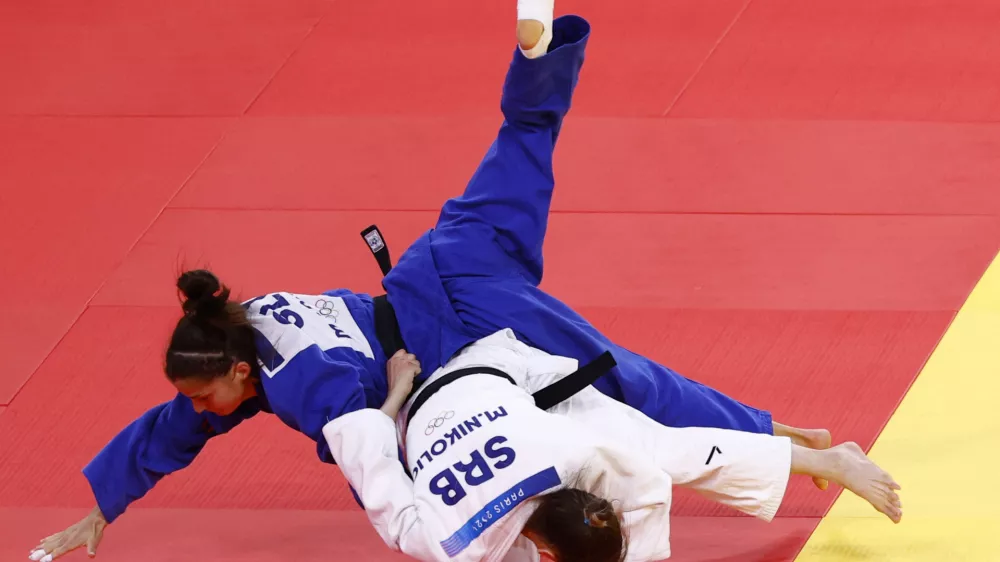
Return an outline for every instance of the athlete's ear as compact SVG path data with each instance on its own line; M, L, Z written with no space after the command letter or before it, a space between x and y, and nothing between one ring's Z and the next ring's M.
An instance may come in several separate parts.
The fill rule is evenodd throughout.
M252 371L250 365L246 362L240 361L236 363L233 369L233 375L235 380L243 381L247 379L250 375Z
M555 555L551 552L547 546L545 546L545 541L541 540L533 531L525 530L521 533L530 540L535 546L539 555L540 562L557 562Z

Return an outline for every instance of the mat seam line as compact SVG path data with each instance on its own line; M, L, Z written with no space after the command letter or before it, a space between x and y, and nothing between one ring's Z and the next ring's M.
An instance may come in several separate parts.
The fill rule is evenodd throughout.
M319 113L315 114L283 113L252 115L238 112L194 114L134 113L109 114L97 113L4 113L0 110L0 118L49 119L183 119L234 118L292 120L362 118L371 119L421 119L470 117L474 119L493 119L492 114L485 113L444 115L432 112L409 112L397 115L393 114L360 112L356 113ZM891 117L866 118L855 116L758 116L723 115L711 116L690 115L671 119L674 121L751 123L805 124L841 124L845 123L868 125L942 125L995 127L1000 124L1000 118L952 119L939 118ZM643 121L659 119L664 116L596 113L576 115L575 120Z
M128 512L139 511L182 511L199 510L221 512L256 512L261 511L284 512L341 512L358 513L352 498L348 497L346 508L314 507L273 507L259 506L245 507L237 506L209 507L193 505L164 505L130 506ZM66 505L49 505L18 506L12 505L0 506L0 509L12 510L17 509L24 509L54 511L87 511L88 507L77 507ZM731 520L736 519L745 520L745 515L721 513L716 515L673 515L672 518L687 519L724 519ZM816 515L776 515L775 519L792 520L812 520L822 518ZM863 517L859 516L852 519L870 519L870 517Z
M911 379L887 417L883 421L873 438L870 445L864 453L868 454L877 445L880 438L918 380L952 328L958 316L967 304L976 288L996 261L1000 259L1000 251L998 251L982 272L969 291L964 301L951 313L951 317L946 327L939 335L936 342L923 359L915 374ZM797 561L802 555L822 521L829 515L845 490L841 489L832 503L829 504L819 522L806 539L799 547L792 561ZM850 517L844 517L848 519L855 519Z
M949 331L953 328L958 316L967 305L976 289L985 277L991 267L1000 260L1000 249L994 255L993 259L989 261L978 277L967 291L965 299L952 313L948 324L939 336L937 341L924 358L916 374L902 394L894 407L877 432L871 446L867 452L873 448L884 431L921 375L936 352L943 342Z
M140 242L169 207L170 202L174 200L214 153L238 121L238 118L229 118L234 120L230 126L224 129L214 144L176 189L167 201L159 210L148 224L138 235L126 251L83 305L69 327L49 349L45 355L32 370L28 377L21 383L8 401L6 406L12 405L17 398L35 375L40 367L49 359L52 354L63 342L73 330L98 294L102 291L109 281L128 259Z
M92 302L118 270L127 260L136 247L166 210L170 209L170 204L190 182L196 174L216 151L227 136L259 99L292 57L299 51L301 47L327 14L324 13L317 18L304 35L301 41L288 55L240 114L221 118L234 120L222 133L216 142L160 209L151 221L139 234L119 261L115 265L84 304L68 328L48 350L44 357L35 365L31 372L13 393L8 401L0 406L11 406L44 363L72 331L90 306ZM172 116L156 115L162 118L213 118L217 119L221 116L196 115ZM148 118L153 116L116 115L116 117ZM56 115L35 115L32 117L68 117ZM81 115L77 117L103 117L99 115Z
M759 306L744 308L729 306L725 307L657 306L652 307L654 310L684 313L787 313L854 314L879 314L942 315L946 314L952 317L949 321L949 326L954 321L954 317L959 311L961 305L932 308L894 308L852 307L838 308L830 307L798 308L785 308L763 307ZM89 304L89 308L155 309L175 309L177 304L143 303L126 303L102 302ZM596 309L607 310L640 311L648 311L651 307L637 305L622 306L576 305L578 308L591 310Z
M247 116L251 110L275 80L288 63L299 51L318 26L328 14L323 12L310 27L304 35L298 45L291 51L244 109L241 116ZM331 9L328 6L327 10Z
M638 210L626 211L572 210L552 210L549 214L563 214L638 215L648 215L652 216L669 215L744 216L773 216L872 217L975 218L1000 218L1000 214L992 213L871 213L857 212L803 212L701 211L642 211ZM441 208L391 209L367 208L330 208L324 209L292 207L285 208L273 207L218 207L172 206L168 210L175 211L279 212L313 212L317 213L336 212L420 213L439 213Z
M969 291L964 301L950 314L950 318L944 329L939 335L935 343L923 358L914 375L910 380L896 402L875 433L870 445L865 451L866 455L871 452L914 386L930 361L954 325L955 321L963 308L967 305L968 301L975 289L995 260L1000 258L999 251L988 264L972 287ZM799 548L792 561L798 560L818 528L818 523L806 540ZM821 521L829 515L845 490L842 489L827 507L822 517Z
M738 22L753 2L753 0L747 0L741 9L720 36L704 58L667 107L660 115L661 118L667 117L672 110L688 90L698 76Z
M998 250L968 290L964 300L952 313L947 325L922 361L915 376L911 380L906 388L900 396L897 402L876 433L871 445L866 453L870 452L875 446L883 433L917 381L922 374L952 328L962 311L968 304L974 292L994 264L1000 261L1000 250ZM832 510L833 505L828 509Z

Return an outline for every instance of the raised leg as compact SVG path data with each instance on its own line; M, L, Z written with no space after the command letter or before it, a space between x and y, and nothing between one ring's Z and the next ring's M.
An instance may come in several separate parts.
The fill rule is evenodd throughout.
M516 49L502 90L501 109L505 119L497 136L461 196L447 200L442 209L435 229L458 229L469 224L486 225L495 229L497 242L515 259L522 275L536 285L541 281L543 270L542 250L554 186L553 153L565 116L569 110L582 65L590 29L587 21L575 16L566 16L552 22L552 39L543 52L538 52L547 42L545 30L538 34L537 20L521 20L519 31L523 45L533 45L527 52L520 44Z

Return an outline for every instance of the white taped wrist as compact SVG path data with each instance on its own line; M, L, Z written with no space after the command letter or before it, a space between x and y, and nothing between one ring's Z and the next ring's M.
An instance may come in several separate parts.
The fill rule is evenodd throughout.
M536 58L545 54L552 39L552 28L554 16L554 0L518 0L517 7L517 18L519 21L524 20L534 20L542 23L543 27L543 32L542 36L538 42L532 49L528 50L521 49L522 53L529 58Z
M517 20L534 20L539 21L545 24L546 28L550 27L554 17L554 0L518 0L517 7Z

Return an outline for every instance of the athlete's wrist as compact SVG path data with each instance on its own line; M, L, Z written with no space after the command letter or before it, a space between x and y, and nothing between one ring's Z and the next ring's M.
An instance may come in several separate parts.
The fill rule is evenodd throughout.
M405 402L405 397L399 397L391 393L380 409L384 413L390 418L395 419L399 412Z

